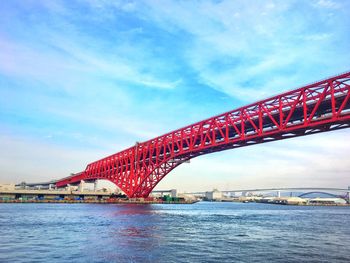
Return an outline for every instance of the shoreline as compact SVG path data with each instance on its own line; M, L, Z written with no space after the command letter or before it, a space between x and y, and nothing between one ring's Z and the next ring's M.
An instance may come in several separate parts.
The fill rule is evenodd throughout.
M6 203L11 204L21 204L25 203L32 204L30 203L47 204L103 204L193 204L201 201L194 200L188 201L183 200L179 201L174 201L152 200L124 200L120 199L118 200L0 200L0 204ZM335 207L333 206L346 207L350 207L350 204L293 204L277 203L271 202L267 203L263 202L240 202L234 201L231 203L249 203L264 204L275 205L298 206L328 206ZM220 203L223 201L211 201L216 203ZM224 201L227 202L229 201Z
M46 203L57 204L192 204L197 202L199 201L173 201L153 200L149 200L151 201L145 200L0 200L0 204L3 203L19 204L26 203L41 203L48 204Z

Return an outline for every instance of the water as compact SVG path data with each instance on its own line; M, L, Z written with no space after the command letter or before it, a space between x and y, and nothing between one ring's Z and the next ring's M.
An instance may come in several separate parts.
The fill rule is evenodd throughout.
M247 203L214 203L202 202L191 205L118 205L84 204L0 204L0 262L205 262L350 262L350 207L300 207Z

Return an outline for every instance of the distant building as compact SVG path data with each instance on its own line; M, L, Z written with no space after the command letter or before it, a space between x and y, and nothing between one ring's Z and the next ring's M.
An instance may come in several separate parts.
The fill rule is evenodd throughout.
M212 201L221 200L223 198L222 193L223 192L221 192L216 189L212 190L214 191L206 192L205 195L206 200Z
M340 198L312 198L314 199L309 199L308 203L310 204L314 204L331 205L342 205L346 204L346 201L344 199Z
M286 204L295 205L302 205L307 203L307 200L304 199L299 197L286 197L285 200L286 200Z
M190 201L198 200L198 198L194 195L192 194L181 193L177 194L177 197L182 198L184 198L186 200L192 200Z

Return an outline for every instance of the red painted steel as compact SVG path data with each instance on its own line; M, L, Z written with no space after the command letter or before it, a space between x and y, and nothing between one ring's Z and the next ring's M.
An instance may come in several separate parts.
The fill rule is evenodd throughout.
M55 184L59 187L85 180L106 179L111 181L123 190L128 197L147 197L154 187L174 168L190 159L204 154L277 140L329 131L350 127L350 71L343 74L248 105L193 124L171 132L145 142L139 143L132 147L87 165L86 170L80 173L61 180Z

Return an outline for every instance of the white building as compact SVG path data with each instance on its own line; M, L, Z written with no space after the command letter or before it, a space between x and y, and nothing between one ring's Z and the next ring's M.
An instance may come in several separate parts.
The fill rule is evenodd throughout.
M222 197L222 192L221 192L216 189L212 190L214 191L206 192L205 194L205 198L208 200L213 201L217 200L221 200L223 196Z
M311 198L313 199L309 199L308 203L310 204L314 204L337 205L342 205L346 204L346 201L344 199L340 198Z

